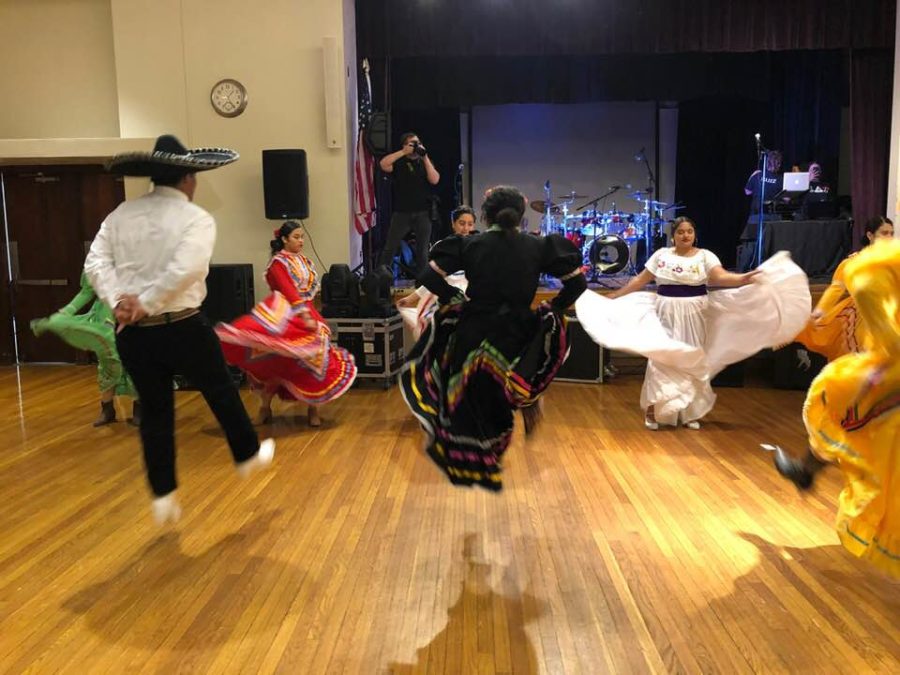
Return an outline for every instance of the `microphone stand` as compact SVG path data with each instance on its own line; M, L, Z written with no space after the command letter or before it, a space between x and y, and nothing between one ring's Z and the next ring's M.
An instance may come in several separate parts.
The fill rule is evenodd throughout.
M545 203L545 212L541 229L541 235L546 236L550 234L552 229L551 222L552 224L552 194L550 180L548 179L545 183L544 187Z
M614 187L610 188L608 192L588 202L581 206L576 208L575 211L584 211L587 207L592 206L596 207L598 203L618 191L621 187Z
M758 140L758 160L761 164L761 177L760 182L757 239L757 243L753 267L760 265L762 262L763 244L764 224L764 195L767 175L768 153L769 151L760 145Z
M647 220L645 232L645 261L649 259L652 253L652 213L654 209L650 209L650 203L653 199L649 199L646 203L647 207ZM649 184L647 191L649 197L654 197L656 194L655 190L656 184L656 180L645 152L642 152L641 156L647 170Z
M596 208L598 204L621 189L620 186L609 187L609 191L603 194L575 209L576 212L583 212L587 207L591 207L594 212L592 220L592 236L591 245L592 247L598 238L597 233L597 217ZM601 283L597 267L591 264L591 276L589 280L608 288L612 288ZM591 247L588 247L590 253Z

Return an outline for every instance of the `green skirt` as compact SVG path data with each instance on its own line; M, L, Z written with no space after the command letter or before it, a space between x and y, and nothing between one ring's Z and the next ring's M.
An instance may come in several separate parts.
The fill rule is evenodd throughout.
M115 344L115 328L110 322L93 320L92 313L77 315L55 313L49 317L32 321L31 328L36 337L47 331L54 333L67 344L77 349L90 351L97 355L98 363L98 385L101 392L114 389L116 395L137 396L134 386L119 358Z

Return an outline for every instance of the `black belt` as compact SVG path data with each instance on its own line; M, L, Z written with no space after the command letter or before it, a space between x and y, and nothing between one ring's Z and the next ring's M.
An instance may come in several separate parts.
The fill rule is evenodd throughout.
M663 284L657 286L657 294L666 297L695 297L709 294L706 285L693 286L677 284Z
M150 327L170 324L176 322L186 319L199 314L199 310L195 308L191 308L172 312L168 312L152 316L148 316L135 322L133 325L140 327Z

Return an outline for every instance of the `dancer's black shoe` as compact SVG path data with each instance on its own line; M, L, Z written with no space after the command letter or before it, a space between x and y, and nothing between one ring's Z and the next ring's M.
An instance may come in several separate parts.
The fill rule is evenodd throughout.
M826 465L809 450L802 460L793 458L779 446L775 446L774 453L774 462L777 470L784 477L790 480L801 490L810 490L813 486L816 474Z

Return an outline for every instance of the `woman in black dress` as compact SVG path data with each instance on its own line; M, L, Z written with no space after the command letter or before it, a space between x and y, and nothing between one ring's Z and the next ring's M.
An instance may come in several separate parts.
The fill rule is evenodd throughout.
M456 485L479 485L492 490L501 490L500 460L512 437L514 409L535 410L534 406L568 354L563 312L586 288L580 251L563 236L536 237L519 231L526 200L516 188L502 186L493 189L482 206L483 218L489 226L485 233L467 237L452 236L435 244L430 253L430 264L419 281L437 296L441 305L411 353L400 380L404 398L429 435L428 454ZM564 288L550 301L534 311L530 308L542 273L561 279ZM445 281L447 275L463 270L469 281L466 296Z

